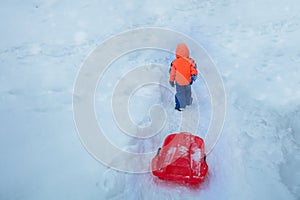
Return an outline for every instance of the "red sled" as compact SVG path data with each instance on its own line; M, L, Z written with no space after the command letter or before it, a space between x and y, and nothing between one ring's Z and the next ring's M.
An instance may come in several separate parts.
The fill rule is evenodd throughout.
M157 155L152 159L152 171L153 175L161 179L165 180L186 182L192 184L198 184L202 182L205 178L207 174L208 170L208 166L206 162L206 157L204 149L204 141L199 137L186 132L182 132L177 134L172 134L166 137L162 147L158 149Z

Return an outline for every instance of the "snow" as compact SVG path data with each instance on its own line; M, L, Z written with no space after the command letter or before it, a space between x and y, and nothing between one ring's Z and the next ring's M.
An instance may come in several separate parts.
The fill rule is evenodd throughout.
M191 156L191 160L195 162L195 163L199 163L201 158L201 150L199 148L196 148L192 149L193 154L192 152Z
M124 3L109 0L69 1L64 0L30 1L11 0L1 2L0 11L1 38L0 51L0 199L216 199L300 199L300 158L299 154L300 144L300 89L299 69L300 57L299 41L300 27L300 4L297 0L275 1L208 0L204 1L131 1ZM204 47L217 66L225 85L227 98L227 113L223 132L216 146L208 156L209 176L200 187L192 187L182 184L176 184L158 180L149 173L137 174L123 173L109 168L96 160L85 150L78 137L73 119L72 100L75 79L85 59L93 49L115 34L135 28L154 27L170 29L181 32L191 37ZM204 81L200 76L192 88L198 102L184 111L187 116L194 116L199 106L199 125L190 117L181 127L178 121L182 120L182 115L173 109L173 89L162 88L157 85L145 86L136 91L128 103L130 119L140 127L147 127L151 122L149 112L153 105L162 105L167 117L166 123L159 133L150 138L138 139L125 134L116 126L111 109L112 90L123 75L142 65L153 63L161 65L148 69L156 74L161 83L167 82L169 64L174 57L171 53L153 50L144 50L130 53L116 60L106 72L105 76L99 83L95 98L95 111L98 121L107 137L114 145L131 152L143 153L157 151L167 134L182 131L192 132L204 138L210 123L211 113L210 96ZM178 41L174 41L173 49Z

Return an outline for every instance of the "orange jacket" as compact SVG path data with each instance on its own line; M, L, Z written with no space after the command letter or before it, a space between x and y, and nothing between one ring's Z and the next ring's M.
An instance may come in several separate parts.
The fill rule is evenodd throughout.
M174 82L176 79L177 84L182 85L189 85L191 81L191 76L193 75L197 75L198 73L195 62L190 58L189 57L189 50L187 46L183 43L181 43L177 45L176 52L176 59L172 62L170 70L170 82Z

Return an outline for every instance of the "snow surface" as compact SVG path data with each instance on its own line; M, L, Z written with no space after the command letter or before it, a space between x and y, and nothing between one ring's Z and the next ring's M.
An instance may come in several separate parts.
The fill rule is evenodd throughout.
M0 12L1 37L0 50L0 139L0 199L174 199L300 199L300 124L300 47L300 3L296 0L282 1L278 0L250 1L235 0L177 1L129 1L125 3L109 0L70 1L64 0L31 1L9 0L1 1ZM110 169L94 160L82 146L76 132L72 111L72 99L73 85L81 65L89 52L106 39L120 32L136 28L153 26L172 29L186 34L194 39L204 47L215 62L225 84L227 97L227 116L222 136L207 160L209 167L209 176L199 188L165 182L158 180L150 174L127 174ZM119 147L136 152L154 151L160 146L165 136L169 133L181 131L177 122L181 115L173 110L173 94L158 87L152 86L139 90L132 98L129 106L132 120L140 126L146 126L149 122L148 110L154 104L163 104L168 115L168 121L162 133L153 138L142 140L135 139L125 135L115 126L108 106L99 106L110 102L111 95L110 91L120 76L138 66L152 62L167 66L165 71L156 70L162 81L167 81L168 66L173 58L171 54L152 50L133 53L117 60L107 72L105 86L98 88L96 98L96 110L98 119L110 140ZM201 115L197 135L204 137L209 124L210 114L210 97L203 81L200 77L193 86L197 94ZM193 126L193 119L184 128L185 132ZM185 112L195 112L191 106Z

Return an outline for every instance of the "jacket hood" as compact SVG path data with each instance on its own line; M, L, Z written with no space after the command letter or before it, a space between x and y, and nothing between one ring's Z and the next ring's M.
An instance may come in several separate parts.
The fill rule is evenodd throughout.
M182 57L188 58L190 54L189 50L186 44L184 43L180 43L177 45L176 52L176 56L177 58Z

